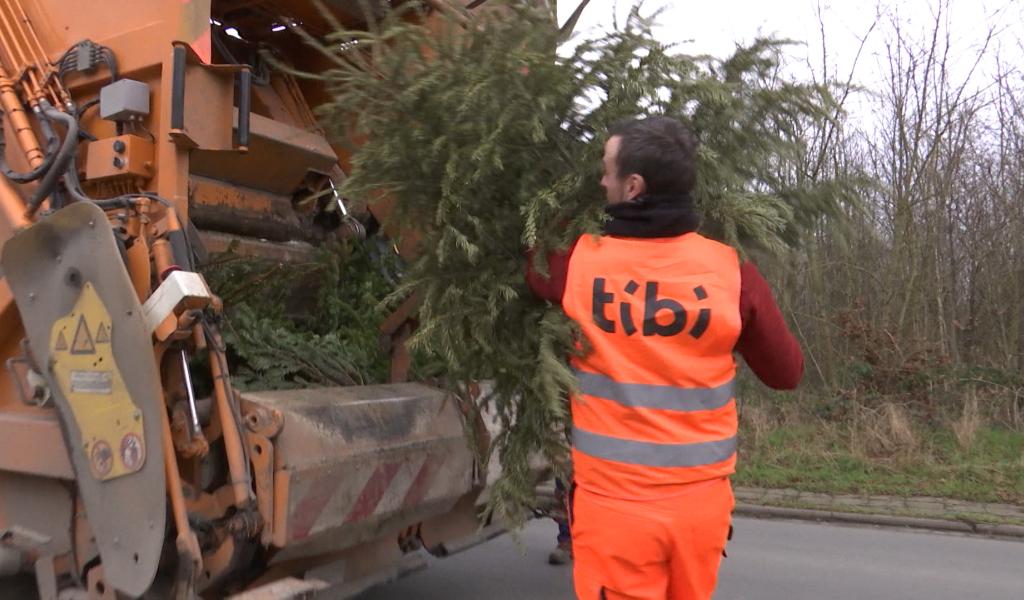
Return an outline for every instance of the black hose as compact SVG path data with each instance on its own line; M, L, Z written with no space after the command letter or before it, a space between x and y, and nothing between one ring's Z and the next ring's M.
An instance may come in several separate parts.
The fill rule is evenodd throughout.
M57 110L44 101L40 105L48 118L64 122L67 126L67 133L55 164L40 184L28 205L29 214L33 214L46 197L57 192L57 173L64 172L61 176L67 194L76 202L90 202L105 210L129 207L133 197L145 197L158 202L171 210L177 210L173 203L155 193L149 192L141 192L113 197L108 199L93 199L85 194L78 177L77 166L69 160L74 158L78 134L78 123L75 117ZM192 244L183 228L178 236L173 236L171 240L176 259L183 262L192 271Z
M100 98L94 98L77 107L76 112L76 118L80 119L84 115L86 111L100 103Z
M112 82L117 81L119 77L117 60L113 52L109 47L101 46L101 52L103 57L106 62L111 75Z
M112 82L118 81L119 75L116 57L111 49L86 39L70 47L57 61L58 69L58 77L62 82L66 75L78 69L78 54L80 46L87 45L89 56L92 66L102 61L106 64L110 72ZM89 70L93 69L91 65Z
M92 203L104 210L119 208L127 208L131 203L132 195L122 195L107 199L95 199L86 195L81 185L76 168L68 168L63 177L64 187L73 200L77 202L85 202Z
M78 178L76 170L70 169L64 174L63 181L67 191L76 202L87 202L92 203L105 210L119 208L126 208L132 205L132 198L145 197L158 202L171 210L176 210L173 203L152 192L139 192L102 199L94 199L85 194ZM191 244L186 234L184 239L190 249Z
M3 111L0 109L0 170L7 179L17 183L26 183L37 180L48 170L55 160L60 143L60 139L55 132L46 117L39 114L40 128L46 141L46 148L43 162L31 171L24 173L17 172L10 168L6 161L6 142L3 121Z
M93 141L97 141L97 138L82 127L81 126L81 121L86 111L94 106L98 106L100 102L100 98L95 98L78 107L75 112L75 116L80 125L79 135L81 139L92 142Z
M74 116L55 109L47 101L41 101L40 106L45 116L51 120L63 122L67 129L64 141L51 168L46 173L27 205L27 214L31 216L37 211L43 200L51 194L69 167L77 168L73 163L78 142L78 123Z
M59 187L53 191L50 196L50 204L49 208L51 212L56 211L67 205L66 196L64 190Z

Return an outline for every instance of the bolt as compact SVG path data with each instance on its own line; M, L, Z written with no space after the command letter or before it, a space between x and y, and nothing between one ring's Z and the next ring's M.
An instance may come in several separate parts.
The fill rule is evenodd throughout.
M28 295L29 299L33 301L34 301L35 297L35 293L34 292L30 292Z
M124 167L125 161L120 157L115 157L113 160L113 166L118 169L120 169Z
M88 223L89 227L95 227L95 220L90 220Z
M115 140L113 143L113 150L118 153L123 153L126 148L124 141L120 140Z
M138 409L133 412L133 419L137 421L141 420L141 413Z

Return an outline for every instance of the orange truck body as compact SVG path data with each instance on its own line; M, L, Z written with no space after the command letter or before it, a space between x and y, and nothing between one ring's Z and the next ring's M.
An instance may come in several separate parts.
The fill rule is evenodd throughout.
M484 445L497 427L436 388L405 382L408 360L400 342L410 333L411 303L382 326L394 354L393 382L387 385L240 393L232 387L216 317L223 307L193 272L196 249L237 251L285 261L303 257L326 238L359 235L361 225L339 213L340 198L324 192L342 179L348 166L347 146L328 139L312 112L329 97L322 84L270 68L257 51L265 48L300 71L319 72L327 60L292 30L296 26L318 38L332 31L331 20L359 28L364 20L358 0L154 0L148 1L0 0L0 108L3 112L6 176L0 177L0 242L4 243L0 289L0 469L0 591L25 583L42 597L296 597L317 592L344 598L418 565L420 547L443 555L494 533L477 516L498 469L480 464L464 433L468 426ZM195 364L206 364L215 388L208 398L195 398L189 379ZM384 222L387 204L369 208ZM433 10L456 10L435 0Z

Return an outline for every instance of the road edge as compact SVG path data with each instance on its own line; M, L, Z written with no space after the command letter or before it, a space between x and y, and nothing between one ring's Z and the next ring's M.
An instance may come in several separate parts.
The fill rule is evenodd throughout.
M738 503L733 512L739 516L758 518L792 519L809 521L843 523L951 532L1024 541L1024 527L1007 524L978 523L930 518L834 511L815 509L795 508Z

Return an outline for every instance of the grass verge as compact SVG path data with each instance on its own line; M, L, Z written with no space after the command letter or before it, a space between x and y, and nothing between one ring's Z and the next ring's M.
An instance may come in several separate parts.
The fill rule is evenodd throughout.
M993 428L980 427L974 431L968 445L951 429L908 427L902 431L899 424L878 428L866 423L850 422L839 424L820 421L808 423L763 423L755 416L751 419L741 418L741 448L735 485L770 488L791 488L809 492L901 496L932 496L978 502L997 502L1024 505L1024 433Z

